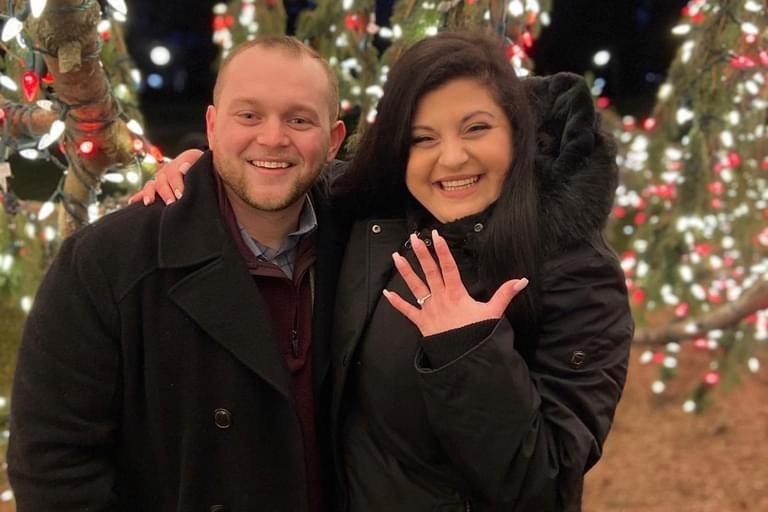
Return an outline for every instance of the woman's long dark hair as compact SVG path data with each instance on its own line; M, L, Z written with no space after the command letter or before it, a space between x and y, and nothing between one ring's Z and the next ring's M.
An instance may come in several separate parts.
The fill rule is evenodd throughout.
M538 199L534 172L535 130L525 91L498 40L480 33L464 32L446 32L418 42L402 54L389 72L375 123L368 127L359 142L349 170L337 183L337 192L353 204L356 217L383 216L401 217L411 197L406 187L405 176L412 140L411 126L419 100L426 94L455 79L471 78L486 86L509 119L512 131L514 158L477 250L480 280L492 291L509 278L529 277L529 289L513 301L510 313L517 328L523 328L529 336L535 333L538 316L538 284L540 249L538 222Z

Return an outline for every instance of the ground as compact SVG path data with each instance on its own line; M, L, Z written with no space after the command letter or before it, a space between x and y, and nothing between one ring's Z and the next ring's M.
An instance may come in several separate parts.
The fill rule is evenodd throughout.
M768 358L763 357L764 367L759 373L745 376L741 385L732 390L716 389L714 403L701 415L682 412L681 405L692 383L703 374L706 361L704 357L681 357L680 379L669 385L669 393L660 398L650 393L650 384L657 376L657 367L637 363L639 351L632 356L628 382L601 460L587 476L583 512L768 512ZM0 512L13 512L13 504L0 501Z
M703 357L681 357L681 377L669 387L667 395L661 399L651 394L650 385L657 376L657 368L652 365L639 365L637 351L633 354L628 382L601 460L587 476L583 512L753 512L768 511L768 370L764 356L762 370L755 374L745 375L741 384L731 390L719 389L715 391L714 402L701 414L684 413L681 407L692 382L704 373L705 362Z

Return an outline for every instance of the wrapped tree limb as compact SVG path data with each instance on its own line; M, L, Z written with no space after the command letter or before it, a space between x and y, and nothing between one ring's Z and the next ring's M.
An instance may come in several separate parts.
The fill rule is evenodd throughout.
M644 345L662 345L673 341L677 342L702 336L713 330L720 330L732 327L750 315L760 310L768 308L768 280L759 282L742 294L740 298L717 308L706 314L698 317L681 319L656 328L645 328L637 330L634 337L634 343Z
M27 28L36 46L43 51L45 62L54 79L56 95L66 108L66 154L70 164L62 193L62 208L59 214L60 236L66 237L87 222L87 208L95 199L102 175L112 164L129 162L132 158L130 133L119 117L120 110L99 59L101 39L96 27L100 20L100 10L97 2L86 0L50 0L40 19L27 19ZM79 149L82 142L91 142L93 151L86 155Z

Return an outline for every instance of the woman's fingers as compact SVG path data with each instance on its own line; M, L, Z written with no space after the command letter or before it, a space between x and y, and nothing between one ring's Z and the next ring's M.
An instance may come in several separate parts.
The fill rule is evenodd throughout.
M420 310L406 301L395 292L384 289L383 294L394 308L402 314L418 327L419 327L418 317Z
M412 247L424 273L429 289L432 293L440 292L444 287L443 277L441 272L435 261L429 251L425 243L414 234L410 234L410 239Z
M432 230L432 237L436 253L440 264L440 268L444 284L449 297L455 300L466 294L466 290L463 284L458 267L446 241L436 230Z
M417 300L425 297L431 293L429 288L425 285L414 271L408 261L403 257L397 253L393 253L392 257L395 265L399 273L414 296Z
M498 315L500 317L507 308L513 299L527 286L529 281L526 277L521 279L512 279L502 284L487 303L494 315Z
M156 175L155 180L155 193L160 196L166 205L174 202L177 198L172 189L168 181L168 176L162 168ZM147 194L145 191L145 200Z

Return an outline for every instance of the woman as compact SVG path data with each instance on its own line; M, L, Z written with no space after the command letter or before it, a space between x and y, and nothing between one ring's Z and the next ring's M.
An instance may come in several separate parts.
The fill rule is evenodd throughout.
M610 210L616 178L613 147L599 128L587 86L570 74L528 81L524 90L496 41L477 34L444 33L413 45L391 69L376 122L366 131L348 171L336 183L339 209L355 216L339 282L334 333L333 433L342 498L350 511L456 511L463 510L580 511L583 475L598 460L625 380L632 325L621 268L600 234Z

